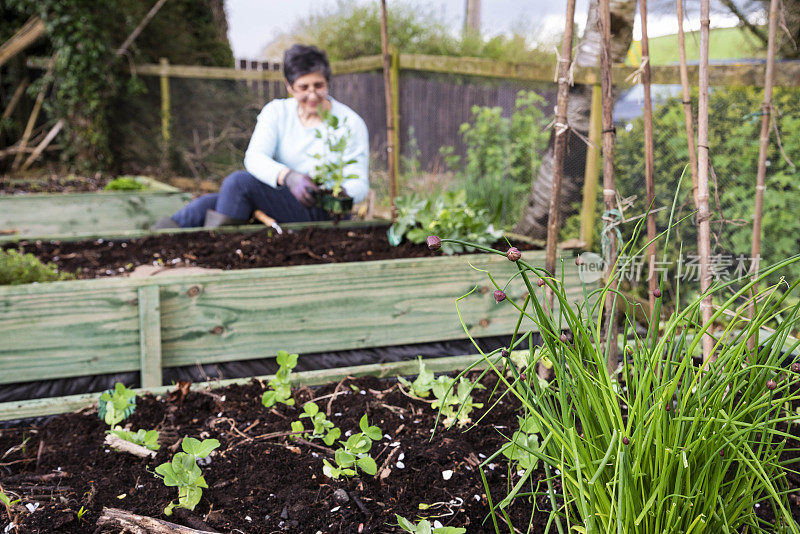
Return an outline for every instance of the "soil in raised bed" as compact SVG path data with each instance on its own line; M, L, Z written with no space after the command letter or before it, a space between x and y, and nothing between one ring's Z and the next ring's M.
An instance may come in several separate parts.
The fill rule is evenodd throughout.
M418 245L406 241L395 247L388 245L386 225L362 228L330 228L308 227L298 230L287 230L281 235L265 230L250 233L198 232L153 235L141 238L120 240L116 239L67 242L22 241L4 245L5 249L15 248L22 252L31 253L46 262L54 262L61 271L73 273L79 278L94 278L124 274L141 265L154 265L166 268L182 266L222 269L226 270L267 267L425 257L443 254L431 252L424 244ZM497 249L504 250L509 246L503 241L496 244ZM522 250L533 248L525 243L514 243Z
M27 179L20 179L0 178L0 195L8 195L32 193L69 193L102 191L111 178L99 175L88 177L50 175L45 177L38 177Z
M106 506L206 530L246 533L328 533L397 532L395 514L416 520L423 516L447 525L465 527L469 533L494 532L491 521L486 522L487 499L479 473L479 462L497 450L517 425L515 404L505 400L495 406L491 415L468 430L439 428L432 434L437 412L428 403L406 396L394 381L366 377L314 389L304 388L293 390L297 405L266 409L259 402L265 385L257 382L205 392L191 392L182 400L178 394L161 397L145 396L138 398L136 411L127 422L133 428L159 429L161 448L155 459L143 459L109 449L103 443L106 427L93 408L53 418L41 427L8 429L0 432L0 450L7 451L0 464L0 483L7 494L23 499L15 508L21 532L95 533L95 523ZM377 475L334 480L322 474L322 461L331 450L273 434L290 431L291 420L297 420L303 403L313 398L343 432L358 432L358 421L365 412L385 437L372 445L372 455L379 467ZM170 459L183 436L218 439L222 444L202 469L209 487L194 512L178 509L170 519L163 516L163 507L178 495L176 488L168 488L152 474L156 466ZM501 456L484 470L494 499L502 498L518 477ZM514 523L524 531L531 516L532 502L518 498L509 511ZM531 532L543 532L548 513L536 513ZM476 400L486 402L494 379L486 379L487 390L475 390ZM534 484L544 476L541 471L534 473ZM76 517L82 506L87 511L81 520ZM539 498L536 505L547 508L544 498ZM24 505L39 506L29 514Z

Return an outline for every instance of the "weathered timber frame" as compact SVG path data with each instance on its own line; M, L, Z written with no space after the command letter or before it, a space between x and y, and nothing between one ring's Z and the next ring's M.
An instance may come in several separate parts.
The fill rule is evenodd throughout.
M480 268L491 271L499 283L515 274L515 266L502 255L475 254L462 256L270 268L187 275L168 275L139 279L108 279L58 282L0 287L0 384L135 371L140 371L143 388L160 387L163 368L272 357L281 349L304 353L397 345L466 338L456 310L455 299L472 291L459 305L463 320L474 337L512 334L518 314L513 306L497 306L492 296L494 288ZM584 292L574 261L564 257L565 287L570 302L582 300ZM532 265L544 262L544 251L528 251L522 255ZM506 291L509 297L521 301L526 290L522 284L514 284ZM536 331L536 325L525 319L522 329Z
M148 228L162 216L171 214L183 207L193 196L171 186L146 177L136 177L148 185L148 189L139 191L103 191L99 192L43 194L35 193L20 195L0 195L0 232L16 238L40 237L46 235L69 236L103 232L108 234L127 230Z

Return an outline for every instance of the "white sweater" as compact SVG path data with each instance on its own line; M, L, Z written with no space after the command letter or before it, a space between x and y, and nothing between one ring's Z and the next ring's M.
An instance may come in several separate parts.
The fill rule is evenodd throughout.
M298 105L296 98L274 99L264 107L258 116L256 125L244 158L244 165L247 171L263 182L273 187L277 187L277 177L285 167L312 176L318 161L312 155L326 153L323 139L317 138L316 133L321 125L306 127L301 124L297 111ZM357 161L345 168L344 174L356 174L358 178L345 181L343 185L344 191L358 203L364 199L369 189L368 169L369 163L369 146L367 129L365 123L353 110L329 96L332 114L339 118L340 124L344 119L351 133L350 141L344 154L344 159Z

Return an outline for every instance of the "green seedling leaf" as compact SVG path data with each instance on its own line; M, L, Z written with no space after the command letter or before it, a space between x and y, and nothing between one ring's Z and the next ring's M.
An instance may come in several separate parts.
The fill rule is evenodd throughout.
M356 460L356 465L363 471L369 475L375 475L377 472L377 466L375 460L368 456L364 456Z
M323 439L323 442L328 446L332 446L337 439L341 436L341 429L335 427L327 433Z
M220 442L215 439L206 439L201 442L195 438L185 437L182 442L182 448L186 453L194 456L197 458L206 458L212 451L220 446Z
M346 468L351 466L355 463L356 457L354 454L344 449L337 449L335 452L335 460L337 464L340 468Z
M327 459L323 459L323 474L328 477L334 479L339 479L342 473L340 469L332 465Z
M305 413L299 417L312 417L319 413L319 408L317 404L312 401L308 401L303 407Z
M0 502L2 502L6 507L10 507L20 502L20 499L12 500L7 496L4 492L0 491Z

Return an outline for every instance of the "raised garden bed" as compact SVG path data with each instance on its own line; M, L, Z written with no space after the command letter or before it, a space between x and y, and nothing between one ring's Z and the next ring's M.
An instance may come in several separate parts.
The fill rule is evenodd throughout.
M207 391L192 391L184 398L177 394L148 395L137 399L137 407L129 421L133 428L158 429L162 446L156 457L144 459L111 450L103 443L106 426L93 407L53 419L41 427L1 430L0 448L8 451L29 437L24 447L18 447L3 460L13 462L0 477L5 491L21 497L19 521L24 532L92 532L104 508L115 508L208 531L260 533L277 532L399 532L395 512L413 521L423 516L476 533L493 531L491 521L485 522L488 501L478 471L480 463L504 443L501 434L516 426L516 405L508 399L494 409L492 416L466 432L456 428L443 431L441 423L431 440L437 413L428 402L412 399L401 391L394 380L382 381L372 376L356 379L338 377L320 388L294 389L295 407L280 405L271 410L261 406L262 382L253 381ZM299 442L287 438L291 421L298 420L304 402L314 399L342 431L358 432L362 414L381 429L382 438L373 444L371 453L378 467L378 474L333 480L322 474L323 458L333 459L321 441ZM171 447L185 436L218 439L221 445L202 469L208 487L194 512L176 508L174 515L166 518L162 510L178 494L152 475L154 468L174 456ZM493 495L501 495L506 484L517 477L501 456L486 473ZM526 498L510 509L517 524L527 524L531 508ZM371 370L379 375L414 372L409 364L395 364ZM438 370L466 364L466 357L449 362L435 360L428 365ZM486 402L493 382L486 380L487 389L474 391L475 402ZM535 519L532 532L542 532L548 516L541 512ZM28 514L21 505L39 503L36 511ZM77 519L82 506L86 513Z
M100 232L110 232L148 228L162 216L171 214L181 208L192 196L168 185L146 177L136 177L137 180L147 185L147 189L139 191L109 191L46 193L36 192L49 187L47 183L37 187L29 184L23 187L21 182L6 182L2 189L8 194L0 194L0 234L21 237L52 235L64 236ZM56 181L57 190L71 191L79 187Z
M466 338L456 312L456 298L471 292L459 305L466 325L475 337L511 334L516 320L511 307L496 305L484 274L474 269L489 269L499 277L509 277L516 269L504 256L481 254L437 258L422 248L425 257L402 259L264 268L197 274L173 274L144 278L114 278L57 282L0 288L0 384L135 371L141 371L141 384L147 388L162 385L162 368L266 358L285 348L302 353L399 345ZM565 285L572 301L583 299L583 288L570 254L565 252ZM524 251L524 258L531 263L544 263L544 251ZM509 298L521 298L520 288L509 292ZM14 417L14 408L8 406L4 418ZM536 329L534 324L524 324L523 328Z

